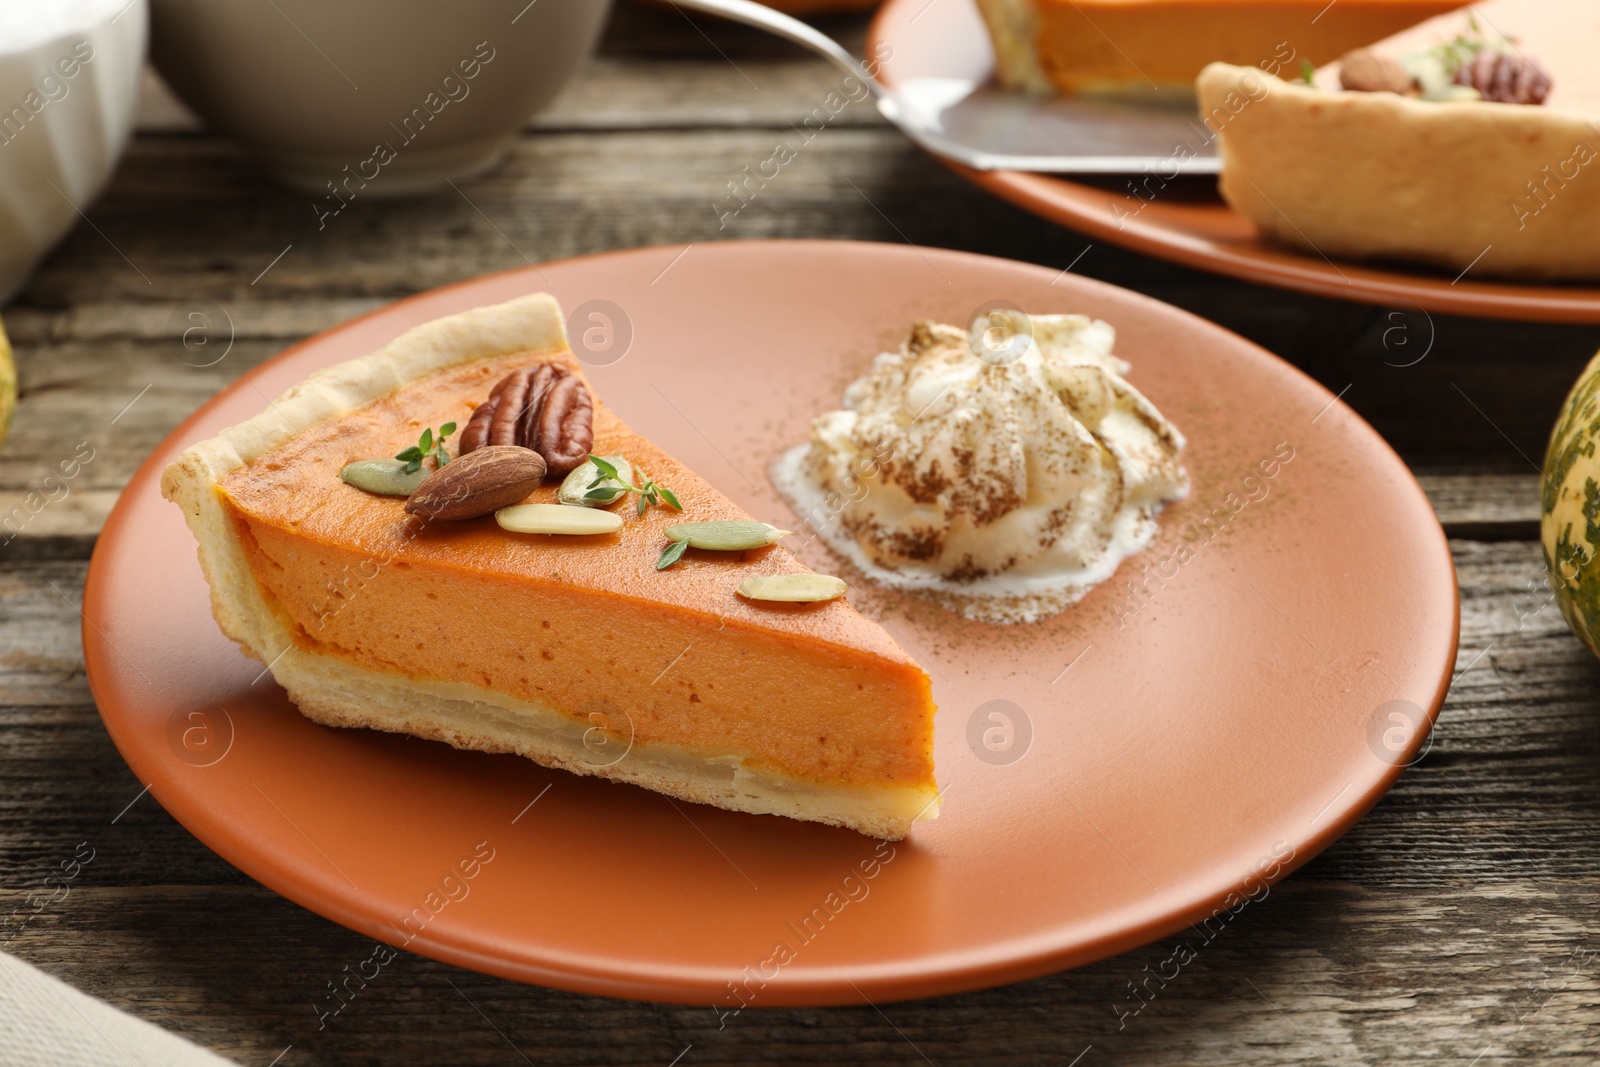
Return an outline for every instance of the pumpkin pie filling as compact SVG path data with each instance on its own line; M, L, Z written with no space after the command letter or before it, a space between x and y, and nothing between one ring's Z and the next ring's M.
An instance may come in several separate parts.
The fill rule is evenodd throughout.
M215 477L208 489L270 626L291 653L275 671L303 712L317 721L398 730L474 748L520 752L548 765L628 780L688 799L839 824L892 838L934 811L931 686L926 675L884 631L841 600L810 604L748 603L733 588L751 576L807 573L781 545L737 553L689 551L669 571L655 569L666 527L683 520L745 519L749 516L684 466L633 432L596 400L593 453L622 455L678 495L684 514L653 507L636 517L630 503L617 533L574 537L519 535L499 528L493 516L451 522L405 514L403 498L372 495L340 481L340 468L356 459L397 454L428 427L465 419L496 382L512 371L551 359L581 375L569 352L523 351L448 366L307 427ZM581 738L582 747L548 751L523 735L536 729ZM673 770L733 780L674 788ZM269 663L281 651L256 638L245 649ZM547 481L527 501L556 503L557 485ZM384 694L404 694L387 710ZM223 625L236 638L248 627Z

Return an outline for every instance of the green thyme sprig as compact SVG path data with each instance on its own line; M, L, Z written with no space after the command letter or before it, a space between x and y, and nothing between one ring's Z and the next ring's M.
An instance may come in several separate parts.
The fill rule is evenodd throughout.
M688 547L688 540L674 540L663 550L656 564L657 571L670 567L682 557Z
M589 485L585 498L609 503L622 492L631 492L639 495L636 503L638 516L642 516L650 506L666 506L679 512L683 510L673 491L655 482L641 471L642 485L634 485L630 480L623 477L615 465L602 457L590 454L587 459L596 466L597 476ZM605 485L609 481L617 484Z
M1438 44L1432 51L1449 76L1454 78L1459 69L1474 60L1479 53L1487 49L1494 48L1504 51L1515 46L1519 40L1513 36L1503 36L1499 44L1493 41L1484 33L1475 16L1468 16L1467 32L1459 33L1452 39Z
M1310 85L1314 84L1315 67L1308 61L1302 58L1301 62L1300 79L1305 85Z
M456 430L456 423L452 421L440 426L436 437L433 428L425 428L416 444L395 455L395 459L406 461L404 469L405 473L414 473L420 469L425 459L432 457L435 461L437 467L442 467L449 462L449 454L445 447L445 440Z

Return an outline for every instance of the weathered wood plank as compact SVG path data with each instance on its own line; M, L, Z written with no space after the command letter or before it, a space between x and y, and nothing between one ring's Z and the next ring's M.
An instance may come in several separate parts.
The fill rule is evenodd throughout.
M1419 481L1449 534L1453 537L1475 540L1533 540L1539 536L1541 477L1530 468L1526 473L1477 473L1453 471L1432 471L1425 469L1416 472Z
M1510 1063L1592 1063L1595 1047L1600 885L1508 886L1489 891L1383 891L1298 878L1282 885L1207 941L1195 934L1061 975L999 989L928 1001L841 1009L748 1011L721 1020L712 1009L596 999L514 985L402 953L335 1015L322 1019L312 1002L331 1003L326 984L371 955L373 944L255 887L104 886L97 880L115 860L108 845L65 898L23 929L9 949L97 995L248 1063L265 1064L293 1044L282 1063L519 1063L516 1050L538 1064L666 1064L692 1046L679 1063L1066 1064L1092 1046L1081 1064L1367 1064ZM0 893L0 914L23 902L11 891ZM1181 969L1173 959L1179 942L1194 953Z
M586 64L547 110L529 118L528 129L548 131L596 131L762 127L787 130L791 123L802 126L806 117L835 126L885 126L885 122L858 89L826 62L803 53L784 58L740 58L737 68L722 58L620 58L601 54ZM153 71L147 70L141 88L136 129L145 134L193 134L204 130L203 122L178 100Z

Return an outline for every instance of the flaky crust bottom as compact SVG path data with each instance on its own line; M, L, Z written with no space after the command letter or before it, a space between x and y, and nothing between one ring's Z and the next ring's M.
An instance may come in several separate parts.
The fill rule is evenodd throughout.
M543 766L634 784L675 798L746 813L769 814L848 828L877 838L904 839L913 821L935 815L937 795L932 789L827 785L805 781L746 761L732 753L698 751L677 745L633 743L625 722L607 721L608 730L555 710L461 683L401 679L293 648L274 667L274 674L306 717L328 726L372 728L444 742L460 749L521 755Z

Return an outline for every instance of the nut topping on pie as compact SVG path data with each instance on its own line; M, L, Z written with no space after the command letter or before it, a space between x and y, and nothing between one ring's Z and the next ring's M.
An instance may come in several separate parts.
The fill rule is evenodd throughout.
M404 505L407 513L435 519L461 520L479 517L521 501L542 483L546 474L546 462L538 453L522 447L490 445L476 450L436 470L418 485Z
M584 462L593 444L593 401L584 383L558 364L546 362L508 374L475 409L461 437L460 448L463 456L483 446L518 446L536 451L544 458L549 476L564 476Z
M1340 84L1345 90L1368 92L1388 92L1404 95L1413 95L1418 89L1413 77L1398 60L1366 49L1359 49L1346 54L1340 62Z
M1533 59L1519 52L1486 47L1461 64L1456 73L1455 83L1476 89L1483 100L1493 102L1532 105L1543 105L1552 87L1552 79Z
M567 376L553 384L540 411L536 437L531 434L526 435L530 445L545 458L553 475L563 476L586 461L593 443L592 418L592 401L586 387L577 377Z
M545 363L505 377L497 389L498 396L493 410L488 443L493 446L516 445L536 449L538 419L551 387L563 373L553 364Z

